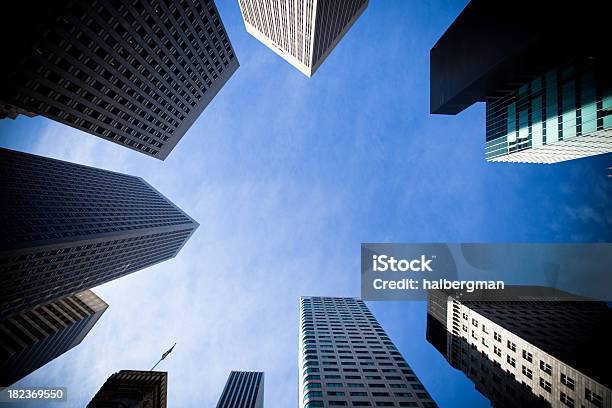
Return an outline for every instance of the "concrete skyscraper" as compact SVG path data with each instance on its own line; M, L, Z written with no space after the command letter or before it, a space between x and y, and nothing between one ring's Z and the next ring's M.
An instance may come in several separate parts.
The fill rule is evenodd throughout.
M462 294L456 291L430 291L428 300L427 339L453 366L466 374L480 392L488 398L495 407L598 407L612 407L611 380L609 365L609 328L612 323L612 313L605 303L592 301L552 288L521 286L505 286L502 301L497 301L495 293L486 297L479 291L469 294Z
M369 406L410 407L432 408L437 406L363 301L352 298L302 297L300 301L300 319L298 372L299 378L299 407L306 408L336 406L349 406L354 407Z
M174 257L198 226L196 222L147 183L141 178L0 148L0 209L0 280L0 319L93 287Z
M90 290L80 292L15 315L0 322L0 387L9 386L79 344L85 337L108 307L108 305Z
M149 371L123 370L111 375L89 403L86 408L136 407L141 408L167 408L167 388L168 376L167 372Z
M41 115L162 160L166 157L239 66L237 59L213 0L160 1L140 0L125 2L106 0L91 1L79 0L69 2L53 0L39 3L34 8L29 2L14 2L0 16L0 32L3 38L12 39L3 43L3 63L0 69L0 117L14 117L19 113Z
M262 0L239 0L240 7L247 31L256 38L308 77L311 77L350 28L368 6L368 0L283 0L270 2Z
M612 152L612 59L607 41L607 17L605 13L596 13L600 3L590 0L583 2L569 12L550 0L538 1L518 0L509 7L501 7L495 2L484 0L472 0L433 47L430 54L430 111L436 114L456 114L477 102L486 102L486 141L485 154L488 161L551 163Z
M232 371L228 379L216 408L263 408L264 404L264 372L252 372Z

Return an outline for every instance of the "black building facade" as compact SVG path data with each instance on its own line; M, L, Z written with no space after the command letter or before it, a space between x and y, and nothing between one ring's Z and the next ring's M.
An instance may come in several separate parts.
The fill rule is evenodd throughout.
M199 225L141 178L0 148L0 206L3 210L0 216L0 277L3 283L0 287L0 319L109 281L174 257Z
M18 314L4 320L0 321L0 387L6 387L11 385L79 344L90 331L109 306L90 290L86 290Z
M86 407L89 408L139 407L155 408L167 408L167 386L168 376L167 372L147 371L123 370L110 376Z
M228 379L216 408L263 408L264 394L264 372L254 372L232 371Z
M612 57L608 51L606 13L600 12L601 6L599 2L587 0L570 9L550 0L533 2L520 0L506 6L486 0L471 0L430 51L430 112L434 114L457 114L477 102L486 102L486 160L491 161L541 163L552 163L612 152Z
M4 10L0 19L0 32L7 41L3 42L3 63L0 69L0 117L14 117L20 113L41 115L162 160L166 157L239 66L238 61L213 0L135 0L125 1L103 0L88 1L84 0L68 1L51 0L33 6L28 2L14 2Z

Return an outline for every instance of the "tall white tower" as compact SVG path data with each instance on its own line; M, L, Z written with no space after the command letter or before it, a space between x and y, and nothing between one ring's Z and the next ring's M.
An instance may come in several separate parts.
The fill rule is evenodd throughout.
M368 6L368 0L239 0L241 10L247 31L256 38L279 55L305 75L311 77L357 19Z
M351 298L302 297L300 303L299 366L299 408L339 406L360 407L360 406L377 407L383 406L433 408L437 406L387 335L362 300Z

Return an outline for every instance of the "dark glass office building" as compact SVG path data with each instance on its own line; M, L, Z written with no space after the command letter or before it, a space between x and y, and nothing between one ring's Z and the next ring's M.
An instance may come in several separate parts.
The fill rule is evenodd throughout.
M263 408L264 396L264 372L259 372L232 371L228 379L216 408Z
M609 50L606 13L600 12L601 3L588 0L568 9L551 0L533 1L519 0L505 6L495 2L484 0L472 0L430 51L430 111L435 114L457 114L477 102L486 102L486 139L485 156L488 161L540 163L552 163L612 152L612 57Z
M213 0L134 0L124 1L102 0L83 0L67 1L51 0L33 5L28 2L12 2L0 16L0 31L3 39L3 63L0 69L0 117L14 117L20 113L41 115L162 160L166 157L239 66L237 59Z
M109 281L174 257L198 226L196 222L147 183L140 178L0 148L0 206L2 210L0 217L0 318L24 311Z
M427 340L447 359L451 366L463 372L475 385L476 389L489 399L493 407L525 407L579 407L598 408L612 406L612 379L609 368L609 328L612 323L612 312L605 302L592 301L553 288L526 286L507 286L500 295L493 293L433 290L428 293Z
M110 376L86 407L89 408L135 407L159 408L167 408L167 372L123 370Z
M9 386L79 344L85 337L109 306L90 290L86 290L18 314L0 322L0 387Z

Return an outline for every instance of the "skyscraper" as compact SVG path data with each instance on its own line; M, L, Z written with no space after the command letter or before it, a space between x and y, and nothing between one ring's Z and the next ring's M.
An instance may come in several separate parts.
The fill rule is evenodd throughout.
M569 12L551 1L537 1L519 0L507 8L486 0L472 0L433 47L430 54L430 111L436 114L456 114L477 102L486 102L486 161L552 163L612 152L612 77L609 73L612 68L612 58L607 51L607 23L605 13L596 13L600 3L588 0Z
M232 371L228 379L216 408L263 408L264 396L264 372L252 372Z
M430 291L428 300L427 339L453 366L466 374L480 392L488 398L494 407L610 407L612 403L611 378L609 367L609 328L612 323L612 313L604 302L586 301L582 298L553 288L522 286L505 286L503 302L495 300L496 295L486 298L479 293L465 294L455 291Z
M162 160L166 157L239 66L238 62L213 0L162 1L138 0L127 2L78 0L69 2L47 1L32 7L28 2L13 2L0 19L2 37L11 39L3 44L3 63L0 69L0 117L15 117L18 113L38 114Z
M0 148L0 206L3 210L0 216L0 319L87 289L174 257L199 225L195 221L140 178Z
M369 310L363 301L352 298L302 297L300 303L300 331L298 368L299 372L299 407L306 408L336 406L376 406L432 408L436 406L424 387Z
M167 408L167 372L149 371L122 370L111 375L89 403L86 408L136 407L157 408Z
M85 337L109 306L90 290L86 290L18 314L0 322L0 387L9 386L79 344Z
M270 2L259 0L239 0L240 7L247 31L305 75L311 77L363 12L368 5L368 0L285 0Z

